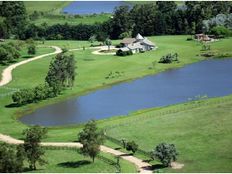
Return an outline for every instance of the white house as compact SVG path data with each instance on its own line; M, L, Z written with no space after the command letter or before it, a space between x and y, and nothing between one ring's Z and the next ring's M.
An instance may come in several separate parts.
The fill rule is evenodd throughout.
M137 53L141 52L148 51L152 50L156 48L156 45L152 42L146 38L145 38L139 34L136 34L138 35L134 38L124 38L121 42L121 44L124 46L118 50L125 51L129 51L130 49L133 53Z

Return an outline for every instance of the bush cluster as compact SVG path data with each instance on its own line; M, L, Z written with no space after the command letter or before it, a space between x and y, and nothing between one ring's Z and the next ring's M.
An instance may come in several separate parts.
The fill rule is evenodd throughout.
M19 106L31 103L33 103L50 98L55 97L57 94L53 92L53 89L47 85L39 85L34 88L22 89L21 90L16 92L12 95L12 99L14 103L15 103Z
M49 70L45 79L45 84L43 85L36 86L35 88L27 89L23 89L14 93L12 97L13 102L18 106L24 105L26 104L38 102L45 99L55 97L60 94L62 90L66 87L72 87L75 79L75 61L73 55L65 55L64 53L60 53L56 57L50 64Z
M6 44L1 44L0 47L0 64L7 65L9 63L15 62L20 56L20 55L16 47L13 43L8 43Z
M105 79L118 78L124 75L124 71L120 71L122 72L118 71L113 72L111 71L105 78Z
M124 56L133 55L133 52L131 50L127 51L123 51L119 49L116 53L117 56Z
M172 54L171 53L167 54L167 55L162 57L159 62L160 63L167 63L165 64L169 63L168 64L173 62L174 61L178 62L178 54L176 53Z
M36 54L36 46L34 44L30 44L28 47L28 54L32 55Z

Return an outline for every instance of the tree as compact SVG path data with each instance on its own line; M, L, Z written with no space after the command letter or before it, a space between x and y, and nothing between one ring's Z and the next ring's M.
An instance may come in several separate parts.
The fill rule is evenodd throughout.
M96 37L97 41L102 42L104 42L108 36L107 35L106 33L102 32L98 32Z
M196 26L195 22L192 22L191 25L191 29L190 33L192 36L192 38L195 33L196 31Z
M40 126L34 126L25 130L24 129L23 135L25 136L24 141L23 147L29 164L29 168L32 170L36 170L36 164L37 162L41 165L45 164L46 162L42 157L44 154L45 153L43 149L40 144L42 139L46 134L47 133L47 129L39 127Z
M71 54L66 54L65 52L61 52L63 53L58 54L55 59L52 60L49 67L49 70L45 79L46 83L52 88L53 88L55 94L59 94L63 88L73 86L75 78L75 71L76 67L75 64L76 62L73 55Z
M132 37L132 32L130 31L126 32L124 32L119 35L119 39L128 38Z
M17 150L11 146L7 144L3 143L1 143L0 146L0 172L3 173L11 173L22 172L23 170L23 166L24 154L22 149L20 145L19 147L18 145Z
M8 1L3 1L0 6L0 16L2 16L6 18L6 23L7 27L11 34L12 33L17 35L17 36L21 35L25 28L27 21L27 16L26 9L23 1L14 1L16 2Z
M111 44L112 46L112 42L108 37L105 41L105 43L108 47L108 52L110 49Z
M129 6L120 6L116 8L114 13L113 18L111 21L111 27L112 31L110 32L112 40L118 38L121 33L128 32L131 30L132 24L130 19L130 15L129 13L130 11Z
M134 153L138 150L138 146L134 141L130 141L126 143L126 150L128 151L132 151L134 155Z
M32 55L36 54L36 46L34 44L30 44L28 47L28 54L34 54Z
M176 161L178 153L177 152L174 144L160 143L162 144L157 145L155 149L152 151L151 156L151 157L153 160L156 159L160 160L160 161L165 167L170 166L172 161Z
M9 34L5 19L0 17L0 32L1 30L0 34L0 38L8 38Z
M80 143L82 143L83 147L81 148L81 152L85 155L87 155L92 158L93 163L97 154L99 153L100 149L100 145L103 144L104 138L103 131L99 131L94 120L90 120L85 126L83 130L79 134L79 138L78 138Z
M123 146L123 148L126 148L127 140L123 138L122 140L121 138L121 142Z
M89 41L91 44L92 45L96 40L96 35L92 35L89 39Z
M15 46L10 43L6 43L8 44L1 44L0 47L0 64L4 64L5 65L9 63L13 62L20 57L20 55L18 51L15 47Z
M33 93L34 91L34 97L33 101L36 102L43 100L47 98L47 91L46 93L47 90L44 85L40 85L35 87Z

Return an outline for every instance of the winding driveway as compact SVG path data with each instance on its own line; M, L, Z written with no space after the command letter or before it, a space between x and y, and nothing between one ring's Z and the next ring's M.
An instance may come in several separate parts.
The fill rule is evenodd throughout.
M19 66L35 60L45 57L52 55L54 55L62 52L61 48L60 48L56 46L50 46L50 47L55 49L55 52L50 53L46 54L45 54L31 58L17 63L11 65L4 69L2 73L2 78L0 82L0 87L5 85L9 83L12 79L12 73L13 69L14 69Z
M109 153L115 156L119 156L125 160L126 160L134 164L137 168L139 172L144 173L152 173L151 165L150 164L143 161L142 160L135 157L122 152L108 147L102 145L100 148L101 151L107 153ZM82 144L78 143L70 142L42 142L41 145L44 146L62 147L73 147L78 148L82 147ZM0 134L0 141L10 144L21 144L24 142L21 140L19 140L12 137L6 135Z

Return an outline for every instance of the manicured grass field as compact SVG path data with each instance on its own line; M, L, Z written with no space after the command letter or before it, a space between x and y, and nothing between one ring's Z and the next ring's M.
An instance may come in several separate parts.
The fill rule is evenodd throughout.
M232 111L231 107L232 105L231 96L226 99L227 103L222 100L216 99L210 100L210 102L205 101L199 102L195 102L185 105L185 104L168 107L161 109L154 109L144 113L132 114L127 120L121 121L121 125L114 128L109 128L107 131L107 135L111 136L120 140L120 139L124 138L128 140L133 140L138 143L140 148L148 152L155 148L155 146L162 142L172 143L175 144L179 153L178 162L182 163L186 166L180 170L166 169L163 171L170 172L228 172L232 171L231 161L232 151L231 147L232 143ZM107 142L107 144L114 147L119 147L111 142ZM196 106L196 109L191 107Z
M231 149L226 147L231 146L231 130L229 126L231 123L231 109L232 101L226 103L216 105L211 103L207 106L201 106L195 109L188 109L175 114L170 115L156 116L156 111L150 111L155 116L148 120L145 119L140 122L133 123L134 119L144 116L144 113L128 116L116 117L98 121L99 127L106 128L123 123L129 119L132 125L124 126L119 126L112 129L107 129L107 134L119 138L123 137L135 140L139 143L140 147L147 151L151 150L154 146L163 141L175 143L180 153L179 160L185 164L185 167L177 172L227 172L232 170L229 164L231 153ZM26 112L30 112L34 109L78 95L81 95L96 89L109 86L113 84L160 72L168 69L181 67L181 66L206 59L200 56L201 45L197 42L193 41L186 41L187 36L157 36L149 38L159 46L157 50L125 57L93 55L89 49L73 52L77 61L78 73L75 84L73 88L65 91L63 94L56 98L17 108L4 107L12 103L10 96L0 98L0 118L0 132L17 138L21 138L21 131L28 126L17 121L17 117L22 115ZM43 83L50 62L53 57L47 57L24 65L14 70L13 75L13 81L6 87L19 88L33 87L39 84ZM72 126L49 128L48 136L46 141L74 141L78 132L82 128L81 124ZM45 45L52 45L65 46L68 48L77 48L90 45L85 41L46 41ZM220 52L232 53L230 46L232 38L230 38L211 44L211 51ZM156 62L164 55L176 52L179 54L180 63L166 64L160 64ZM105 78L111 71L124 71L125 75L118 78L114 78L109 80ZM171 107L181 107L186 105L184 104ZM155 66L151 66L153 61L156 61ZM115 146L114 144L107 142L108 145ZM163 109L170 109L170 107L166 107ZM212 101L203 101L202 103Z
M41 17L31 22L37 25L40 25L44 23L47 23L48 27L49 26L57 24L63 24L67 23L71 25L86 24L88 24L101 23L106 21L109 20L112 15L110 14L100 14L96 15L85 15L74 17L76 16L66 15L59 15L45 16Z
M48 163L42 166L39 166L36 171L28 171L29 173L33 172L40 173L115 173L117 172L117 168L113 165L104 161L101 159L96 158L95 162L93 164L91 159L87 157L85 157L77 152L70 150L46 150L46 152L44 158ZM132 164L122 159L120 159L121 172L124 173L132 173L136 172L136 167ZM110 155L101 153L101 155L115 162L117 162L116 161L115 157Z
M25 1L24 3L28 14L30 14L34 12L35 11L43 12L48 13L48 12L54 14L59 14L61 10L61 9L68 5L71 2L69 1Z
M37 47L36 50L36 54L34 55L28 55L27 51L27 47L26 45L22 47L22 48L19 52L21 56L16 62L13 63L19 62L24 60L28 58L40 55L53 52L54 50L53 48L45 47ZM0 79L2 78L1 76L3 69L7 67L8 66L10 65L1 65L0 63Z

